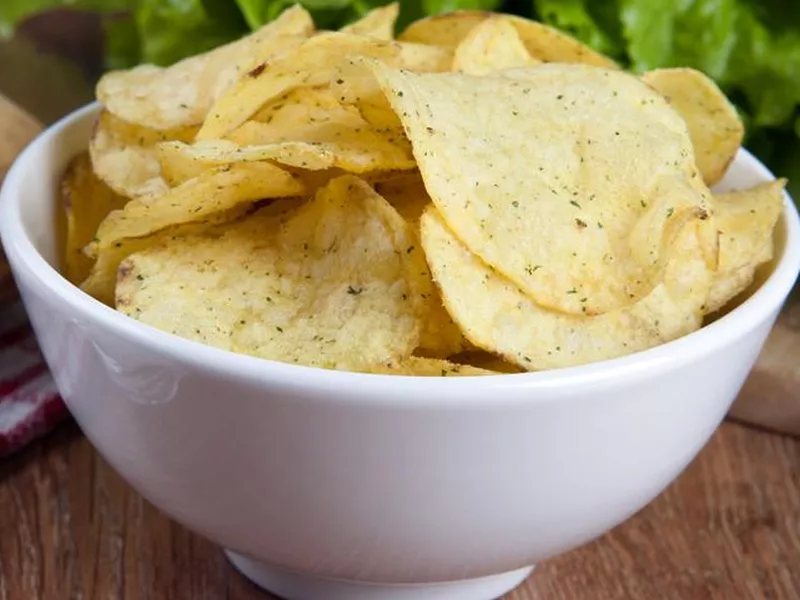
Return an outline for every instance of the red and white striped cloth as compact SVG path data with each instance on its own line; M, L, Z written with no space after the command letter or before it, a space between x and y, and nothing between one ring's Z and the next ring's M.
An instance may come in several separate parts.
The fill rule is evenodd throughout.
M40 352L33 332L21 303L16 301L0 305L0 457L10 454L46 433L66 417L68 413Z

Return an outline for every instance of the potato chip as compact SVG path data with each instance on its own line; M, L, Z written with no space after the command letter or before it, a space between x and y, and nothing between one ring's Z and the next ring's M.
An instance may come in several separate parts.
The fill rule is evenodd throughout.
M642 75L642 79L666 97L675 110L683 117L688 126L694 148L696 162L705 182L711 186L721 179L740 147L744 136L744 126L735 108L712 80L699 71L688 68L655 69Z
M94 174L88 154L83 152L70 162L61 183L61 195L66 215L66 244L64 258L64 273L68 280L75 284L79 284L86 278L94 261L83 252L84 247L91 242L100 223L112 210L121 209L128 200L115 193Z
M214 101L242 75L255 66L254 61L262 62L276 54L298 45L314 31L313 21L307 11L298 5L285 11L274 21L248 36L207 53L188 58L166 68L149 65L142 65L126 71L111 72L103 76L97 86L97 97L110 112L125 121L155 130L168 130L202 123Z
M712 286L706 308L706 313L716 312L751 285L754 279L756 269L772 259L774 248L773 234L775 226L783 210L785 179L780 179L748 189L715 195L714 200L717 227L719 228L720 250L719 267Z
M351 107L344 106L329 88L328 81L324 85L312 87L304 86L293 89L268 102L252 117L253 121L271 125L274 135L271 141L282 141L293 139L294 129L300 126L304 128L332 122L337 123L350 124L356 127L362 125L363 121Z
M125 122L107 111L102 111L100 115L90 142L89 150L95 173L118 194L132 198L163 193L169 188L162 176L154 145L160 141L172 139L192 139L195 130L187 129L160 132Z
M246 204L237 206L227 211L193 222L167 228L145 237L123 239L109 246L96 249L96 259L88 275L81 285L82 290L96 299L110 306L114 306L118 269L123 260L130 255L156 246L165 245L180 244L183 238L197 234L219 235L217 228L223 224L232 222L253 212L255 205ZM279 200L272 203L266 208L261 208L262 213L267 210L276 213L284 213L289 206L297 206L296 201L292 200Z
M501 17L491 17L476 25L459 44L455 51L453 66L453 71L462 72L466 74L480 76L510 68L533 66L542 63L537 59L533 58L522 42L516 30L509 20Z
M364 370L373 365L398 361L410 354L419 340L418 306L411 297L412 290L407 281L407 246L414 241L404 220L366 184L351 175L336 179L318 193L315 199L282 219L256 214L230 227L219 237L197 236L130 256L121 266L117 295L117 308L132 317L166 331L232 351L270 359L336 369Z
M357 174L390 169L394 170L413 169L416 165L409 146L391 143L386 137L371 131L356 132L342 131L342 136L331 141L308 142L304 141L287 141L270 144L240 146L229 141L203 142L193 146L173 142L197 161L220 164L243 161L271 160L289 166L312 170L335 168ZM258 123L247 123L256 129L252 134L258 139ZM396 137L405 141L401 134Z
M522 42L532 57L542 62L579 63L611 69L618 68L614 61L560 31L537 22L513 15L496 15L490 12L476 11L457 11L416 21L397 37L402 41L436 45L448 48L456 48L470 33L478 25L489 19L502 19L513 25Z
M218 213L222 213L240 205L263 199L298 196L303 194L305 190L301 182L289 173L269 163L253 162L229 165L209 170L162 195L146 200L132 200L120 211L114 211L101 223L96 235L96 248L107 248L124 239L144 237L168 227L201 220Z
M390 40L394 39L394 31L395 25L399 12L399 5L397 1L393 3L373 9L360 19L348 25L341 29L342 32L371 37L384 40Z
M608 359L643 350L679 337L699 328L702 321L701 308L707 298L712 276L703 259L696 229L698 221L690 222L672 243L672 255L664 280L645 297L630 306L595 316L568 315L539 306L510 281L490 268L467 249L449 229L436 209L431 206L422 217L422 242L436 282L440 286L446 306L466 335L476 346L497 354L527 370L554 369Z
M660 273L663 233L655 229L647 247L628 244L629 235L653 206L662 209L661 226L688 208L696 214L706 214L710 193L697 175L686 124L654 90L632 75L580 65L544 65L529 69L525 80L470 77L458 74L414 75L375 64L374 71L406 129L428 192L447 223L470 250L517 284L539 304L573 314L599 314L629 304L651 291Z
M376 374L407 376L441 377L468 376L477 376L498 375L499 373L491 370L468 365L460 364L441 359L410 356L397 362L376 365L369 368L369 372Z
M493 13L487 11L467 10L460 10L431 16L412 22L398 37L399 41L435 45L454 50L458 46L474 27L493 16Z
M336 32L325 32L309 39L293 52L289 52L269 64L263 63L253 69L218 99L197 135L198 140L216 139L224 136L242 124L268 102L295 88L303 86L317 86L328 82L338 61L351 54L388 59L399 54L399 45L371 38Z
M345 105L354 107L365 121L375 128L402 129L402 123L395 113L372 72L369 62L360 57L348 57L338 64L331 81L331 89L340 102Z

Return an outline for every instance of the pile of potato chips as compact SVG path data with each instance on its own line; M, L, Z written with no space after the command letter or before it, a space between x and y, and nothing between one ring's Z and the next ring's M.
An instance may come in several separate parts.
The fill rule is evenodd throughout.
M62 183L67 219L66 276L88 293L129 316L160 329L233 352L330 369L423 376L484 375L566 367L626 355L689 334L749 288L758 266L772 259L774 229L783 207L784 180L715 196L708 188L720 179L741 145L744 128L735 110L710 79L691 69L663 69L635 76L561 32L518 17L474 11L457 12L417 21L394 39L397 6L389 4L339 32L317 31L308 13L297 5L249 37L163 69L148 65L105 75L96 90L102 108L88 152L72 161Z

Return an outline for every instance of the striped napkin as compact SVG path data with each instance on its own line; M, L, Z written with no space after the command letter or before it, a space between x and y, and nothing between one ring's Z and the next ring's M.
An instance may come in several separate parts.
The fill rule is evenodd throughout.
M32 329L20 301L16 300L0 306L0 457L8 455L48 432L66 417L68 413L40 352Z

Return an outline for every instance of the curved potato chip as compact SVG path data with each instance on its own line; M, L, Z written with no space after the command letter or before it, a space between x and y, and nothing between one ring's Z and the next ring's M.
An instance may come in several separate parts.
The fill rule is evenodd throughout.
M163 132L149 129L123 121L104 109L99 117L89 145L89 150L95 174L119 194L131 198L163 193L169 188L162 176L154 145L160 141L177 139L188 140L195 134L193 129L172 130Z
M338 61L352 54L388 59L399 54L399 44L340 32L325 32L309 39L296 49L269 63L263 63L253 69L222 95L215 103L197 135L197 140L208 140L223 137L242 124L268 102L295 88L316 86L328 83Z
M411 289L405 277L408 269L406 249L411 240L406 222L367 185L354 177L346 176L331 181L314 199L282 219L256 214L230 227L219 237L199 236L130 256L121 266L117 295L117 308L132 317L174 334L232 351L270 359L336 369L364 370L376 364L398 361L409 355L418 342L420 325L417 304L409 299Z
M696 330L702 323L701 307L707 299L711 278L696 235L697 220L686 226L672 245L673 253L664 280L645 297L632 305L596 316L576 316L546 309L535 303L510 281L490 268L464 246L448 228L434 207L427 209L422 219L422 242L436 282L440 287L446 306L466 335L476 346L497 354L527 370L559 368L609 359L653 347Z
M453 71L462 72L469 75L484 75L508 68L534 66L542 63L537 59L533 58L522 42L515 28L508 20L501 17L492 17L476 25L456 48L453 63Z
M156 246L178 244L186 237L199 234L218 235L220 225L235 221L253 212L255 205L239 205L230 210L193 222L167 228L145 237L123 239L107 247L98 248L97 258L88 275L81 285L82 290L96 299L110 306L114 306L116 284L119 267L123 260L130 255ZM274 214L284 213L290 207L296 206L294 199L282 201L275 201L265 208L260 209L262 214L268 211Z
M431 16L417 20L407 26L398 36L399 41L435 45L454 50L476 25L493 16L493 13L487 11L467 10L459 10Z
M376 8L370 11L360 19L348 25L341 29L342 32L388 40L394 39L394 31L395 25L399 12L399 5L397 1L384 6Z
M744 136L744 126L735 108L712 80L699 71L688 68L656 69L643 74L642 79L666 97L675 110L682 116L687 123L694 148L696 162L705 182L711 186L721 179L740 147Z
M377 365L370 367L368 371L375 374L406 376L443 377L466 376L479 376L498 375L499 373L491 370L470 365L454 363L446 360L431 358L410 356L398 362Z
M499 16L491 12L477 11L457 11L431 17L416 21L398 36L398 40L442 46L446 48L456 48L477 25L490 18L504 19L514 26L522 42L532 57L543 62L572 63L580 63L610 69L619 68L614 61L583 44L576 39L558 30L535 21L512 15Z
M97 98L110 112L126 121L155 130L168 130L202 123L214 101L242 75L252 68L254 61L261 61L300 43L314 31L314 25L308 11L297 5L285 11L274 21L246 37L203 54L187 58L167 68L143 65L124 71L114 71L103 76L97 86Z
M712 313L721 309L731 300L749 287L759 266L770 261L774 250L773 232L784 207L784 197L785 179L780 179L748 189L715 195L714 202L717 226L719 230L720 248L719 266L709 296L705 313Z
M686 209L697 215L706 213L711 194L697 175L686 124L658 93L632 75L580 65L544 65L527 70L526 79L476 78L457 74L415 75L374 64L374 72L404 125L428 191L449 226L470 250L517 284L539 304L573 314L599 314L629 304L650 291L660 277L663 231L652 227L646 247L628 243L640 219L657 207L663 212L657 222L663 226Z
M145 237L168 227L201 220L213 215L225 212L239 205L263 199L299 196L305 192L303 184L291 174L269 163L253 162L235 164L209 170L162 195L144 200L132 200L125 205L124 209L110 213L99 227L96 236L96 248L108 248L123 239Z
M343 105L354 107L366 122L377 128L402 128L402 123L395 113L371 70L371 63L362 57L349 57L339 63L331 80L330 88Z
M71 161L61 182L61 195L66 215L66 239L64 259L64 273L69 281L77 285L87 277L94 261L84 253L84 247L92 241L98 226L111 211L123 208L128 199L117 194L98 178L92 170L91 163L88 153L82 153Z

